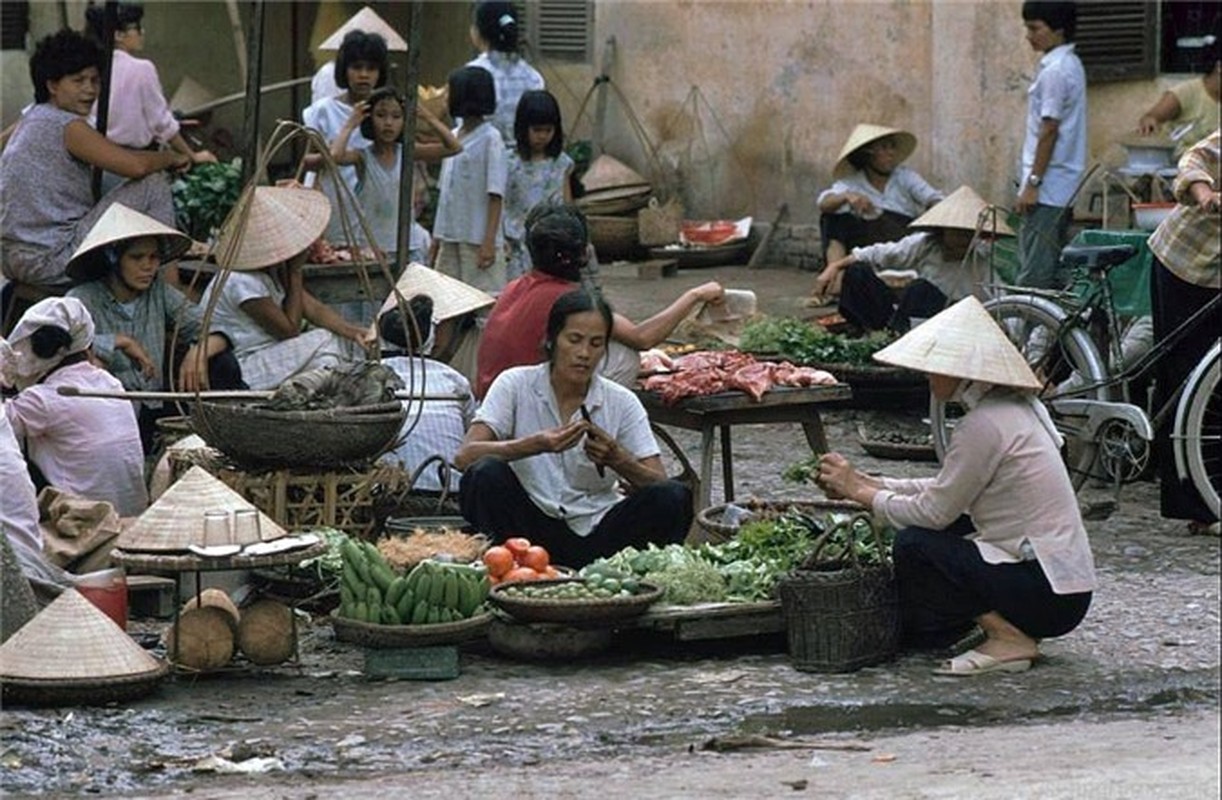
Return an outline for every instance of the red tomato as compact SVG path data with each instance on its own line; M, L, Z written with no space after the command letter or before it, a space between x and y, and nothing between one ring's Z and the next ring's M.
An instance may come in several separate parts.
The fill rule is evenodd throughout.
M547 550L540 546L535 545L528 548L526 552L519 558L519 562L522 566L530 568L538 572L544 572L550 563L550 558Z
M502 546L492 546L483 555L483 562L488 568L490 575L500 578L515 567L515 559L511 551Z
M538 572L527 567L518 567L502 576L502 583L522 582L538 580L541 576Z
M503 544L513 555L515 559L520 563L522 558L531 546L531 542L527 539L522 537L510 537Z

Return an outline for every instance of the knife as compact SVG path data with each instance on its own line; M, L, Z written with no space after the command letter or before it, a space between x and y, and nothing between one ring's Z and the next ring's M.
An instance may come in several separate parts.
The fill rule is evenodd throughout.
M580 408L581 415L586 422L592 424L591 416L585 404L582 404ZM595 464L599 478L605 477L605 467L600 464Z

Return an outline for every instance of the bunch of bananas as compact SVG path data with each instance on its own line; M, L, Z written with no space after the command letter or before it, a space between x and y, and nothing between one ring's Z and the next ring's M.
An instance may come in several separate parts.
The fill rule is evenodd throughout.
M447 563L430 560L421 561L406 576L397 575L373 544L346 539L341 546L343 560L339 616L368 623L391 625L414 625L456 622L473 616L485 602L490 586L485 569L481 566Z

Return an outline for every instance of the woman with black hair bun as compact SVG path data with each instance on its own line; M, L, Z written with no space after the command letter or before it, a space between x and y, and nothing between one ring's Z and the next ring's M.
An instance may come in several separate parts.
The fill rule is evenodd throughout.
M19 391L2 407L17 441L24 444L29 463L36 468L35 487L49 485L80 498L110 502L121 516L136 516L147 507L148 497L144 479L144 458L132 403L124 399L62 397L57 390L64 385L101 393L123 393L123 384L90 360L95 324L86 308L78 299L56 297L40 301L27 309L8 340L0 339L0 384Z
M358 103L369 99L374 90L383 87L388 79L389 53L386 41L381 35L362 31L351 31L344 36L335 63L335 80L342 93L316 101L303 111L302 118L305 125L318 131L329 145L337 138ZM323 180L323 190L331 203L333 212L325 232L326 238L333 243L346 245L345 224L355 238L352 245L362 245L360 226L349 201L341 206L332 179ZM354 196L357 190L358 174L354 166L339 166L339 176ZM349 147L359 149L373 144L359 130L350 136ZM339 213L342 206L349 213L343 215Z
M520 23L513 3L500 0L484 0L475 4L470 35L472 43L482 53L466 65L484 68L493 75L497 101L495 111L491 116L491 120L500 133L505 145L511 149L514 145L514 119L519 100L526 91L545 89L545 82L541 74L519 53Z

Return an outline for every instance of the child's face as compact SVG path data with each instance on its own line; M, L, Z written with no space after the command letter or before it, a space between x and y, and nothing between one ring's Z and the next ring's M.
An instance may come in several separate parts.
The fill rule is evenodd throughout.
M550 124L544 125L530 125L528 128L528 140L532 154L543 154L555 135L555 126Z
M91 66L79 71L47 82L47 88L50 95L50 102L59 109L83 116L88 115L92 109L92 105L99 93L100 79L99 70L95 67Z
M388 98L377 103L372 110L371 117L376 141L386 143L399 141L402 135L404 127L404 113L401 105L394 98Z
M347 66L346 75L350 94L358 100L367 98L376 86L380 76L380 71L376 65L367 61L354 61Z

